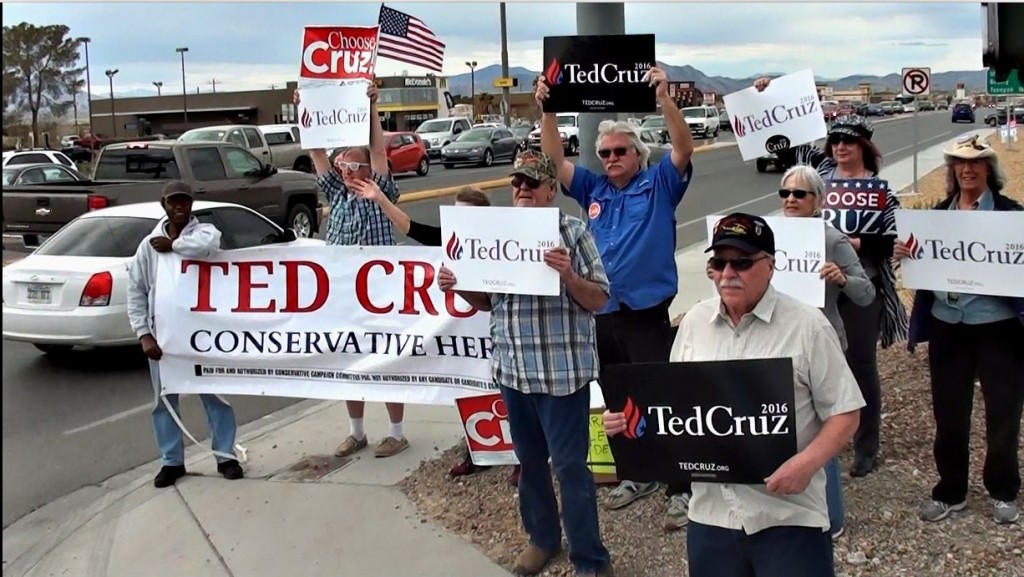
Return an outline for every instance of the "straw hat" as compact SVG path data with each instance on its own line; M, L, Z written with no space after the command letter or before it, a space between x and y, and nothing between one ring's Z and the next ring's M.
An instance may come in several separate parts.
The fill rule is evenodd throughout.
M944 151L945 158L948 164L958 160L964 160L985 159L988 163L993 176L1000 189L1006 185L1006 176L999 163L997 152L980 139L978 135L961 137L952 147Z

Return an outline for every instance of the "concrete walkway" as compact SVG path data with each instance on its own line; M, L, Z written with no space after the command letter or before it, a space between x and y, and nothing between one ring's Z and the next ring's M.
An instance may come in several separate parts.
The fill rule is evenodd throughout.
M160 467L157 461L76 492L31 513L3 531L3 576L154 577L305 577L365 577L373 575L437 577L504 577L510 574L489 561L468 542L420 518L396 485L421 463L458 443L461 437L458 415L452 407L408 406L404 430L412 445L407 451L389 459L374 459L369 450L348 461L332 457L333 449L347 432L347 416L342 403L306 401L242 428L239 440L247 449L246 480L226 481L217 475L213 460L203 448L193 446L186 452L189 475L172 488L155 490L150 482ZM704 242L679 252L680 295L672 305L672 315L680 314L697 302L711 296L711 287L704 275ZM381 406L370 406L365 420L371 444L387 430L386 414ZM897 190L910 183L912 169L908 159L883 169L883 174ZM920 175L942 164L942 143L919 154ZM986 136L992 129L976 131ZM753 198L764 191L750 191Z

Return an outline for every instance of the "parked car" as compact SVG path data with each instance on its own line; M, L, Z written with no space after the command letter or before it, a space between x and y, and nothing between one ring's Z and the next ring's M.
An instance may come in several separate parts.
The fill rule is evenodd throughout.
M197 199L232 202L254 209L284 228L293 228L301 237L309 237L319 229L319 192L314 175L278 169L259 160L244 148L221 142L152 141L141 143L109 144L100 151L90 180L60 184L45 184L20 187L6 187L3 192L4 236L16 235L26 248L32 248L81 214L110 206L140 203L158 200L167 181L182 180L191 186Z
M665 129L666 125L664 116L660 115L650 115L643 118L641 125L641 129Z
M519 153L528 149L528 140L530 132L533 130L533 127L528 125L520 125L512 128L511 130L513 134L519 141Z
M640 131L640 140L648 145L650 150L649 165L655 165L660 162L666 154L670 154L672 149L669 143L667 134L664 130L656 129L648 129Z
M81 139L79 136L73 135L67 135L62 137L60 143L62 148L67 148L78 145Z
M985 123L990 126L994 127L1008 124L1009 115L1008 115L1006 106L1002 106L997 108L995 113L988 114L985 119ZM1015 106L1013 112L1013 116L1019 125L1024 123L1024 106Z
M472 128L471 119L464 117L450 117L427 120L414 130L424 143L428 154L428 158L433 160L440 159L442 148L454 140L457 135Z
M976 122L974 109L972 108L970 104L963 103L959 103L953 106L951 114L951 122L956 123L965 120L972 123Z
M932 101L928 100L921 100L918 105L921 112L927 111L931 111L935 110L935 105Z
M290 169L309 173L313 173L313 165L309 152L302 148L299 126L292 124L270 124L258 126L270 150L271 160L273 164L279 168Z
M868 117L873 116L884 116L885 114L884 109L882 105L877 103L866 104L863 115Z
M182 142L221 142L230 143L246 149L264 164L273 165L280 169L294 170L312 173L312 162L307 151L302 150L297 125L290 124L261 126L245 125L226 125L198 128L187 131L177 139Z
M384 136L389 168L393 174L415 171L420 176L426 176L429 171L430 164L425 146L421 138L413 132L403 132L397 133L385 132Z
M88 180L88 177L75 168L55 163L46 163L44 164L18 164L3 168L2 182L5 189L9 186L19 186L31 184L62 183Z
M839 102L832 100L821 101L821 107L824 118L826 122L831 122L838 116Z
M718 109L710 106L695 106L683 108L682 112L684 119L688 125L692 135L706 138L717 137L719 131L720 117Z
M498 128L476 128L462 133L452 142L442 148L441 159L445 169L455 168L456 164L475 164L486 167L492 165L494 161L513 160L519 149L519 142L510 130Z
M570 113L560 113L556 114L556 120L564 151L567 156L577 156L579 152L579 113L572 112ZM531 149L540 150L540 128L538 127L529 133L528 144ZM646 124L647 119L643 120Z
M836 117L846 115L850 115L859 114L858 109L856 104L852 102L844 102L840 103L837 109Z
M950 106L948 101L944 100L940 100L937 105L937 109L940 110L948 110Z
M61 149L61 153L77 164L78 163L82 163L91 162L93 157L93 152L90 150L81 146L76 145L67 147Z
M5 267L2 281L3 301L3 335L5 339L30 343L48 355L61 355L76 346L112 346L137 344L138 340L130 326L127 314L127 290L130 262L139 245L166 216L160 202L147 202L106 208L80 215L57 232L30 255ZM222 233L221 248L227 250L287 242L293 245L323 245L321 240L297 238L294 231L287 231L255 211L240 205L196 200L193 205L193 213L201 222L214 223Z
M719 129L723 131L727 131L731 132L733 129L727 110L723 108L719 110Z
M8 151L2 152L3 167L22 164L47 164L51 163L60 164L73 168L75 167L75 163L62 152L48 149L21 149L23 150Z

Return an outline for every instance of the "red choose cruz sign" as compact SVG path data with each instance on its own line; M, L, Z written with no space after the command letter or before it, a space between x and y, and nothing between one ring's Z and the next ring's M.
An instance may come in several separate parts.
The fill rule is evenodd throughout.
M473 463L483 466L507 465L518 464L513 447L510 429L507 419L507 410L500 393L495 393L487 395L460 398L456 401L465 430L468 445Z
M372 80L374 76L378 38L378 26L363 27L349 26L306 26L304 33L300 77L310 79L342 80L347 79L363 79Z

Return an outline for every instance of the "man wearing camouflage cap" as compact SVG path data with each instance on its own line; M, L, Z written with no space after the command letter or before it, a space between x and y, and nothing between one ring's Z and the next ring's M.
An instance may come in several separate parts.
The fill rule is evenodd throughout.
M549 456L559 481L564 524L572 562L578 575L611 576L610 555L601 541L594 480L586 465L589 445L589 383L598 377L599 368L597 356L594 313L605 306L609 297L609 284L593 236L581 220L561 212L559 225L562 246L545 251L545 264L558 271L564 288L558 296L543 296L470 292L457 290L457 280L449 269L442 267L438 276L438 287L445 291L454 291L478 309L491 312L492 376L506 404L514 449L522 468L518 484L521 519L531 542L515 561L514 572L520 575L535 575L561 551L561 525L548 461ZM558 191L557 171L551 156L528 150L517 157L511 176L514 205L519 208L550 207Z

